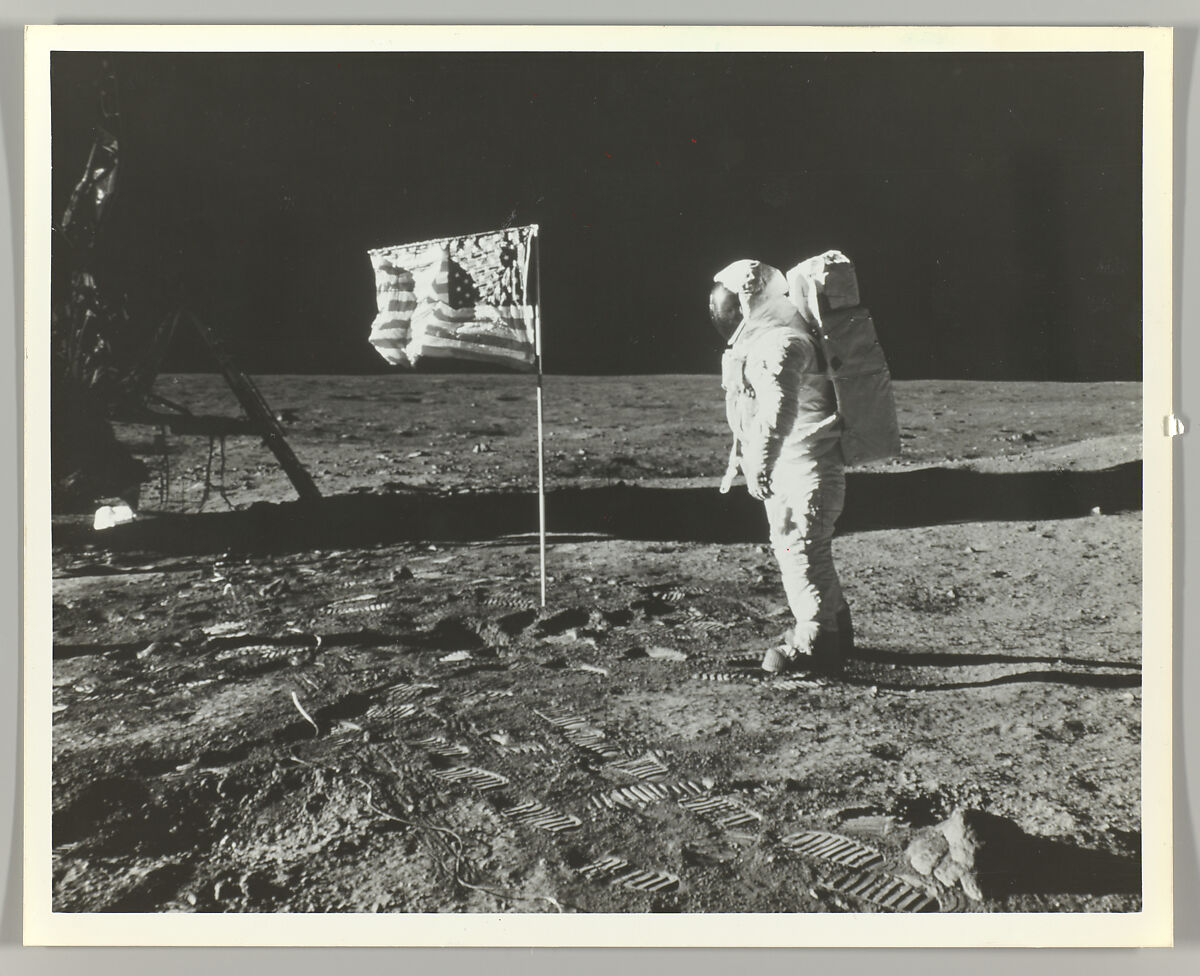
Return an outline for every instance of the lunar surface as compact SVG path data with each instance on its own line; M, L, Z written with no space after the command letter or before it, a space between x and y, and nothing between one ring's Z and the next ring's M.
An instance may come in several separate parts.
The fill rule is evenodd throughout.
M365 377L262 377L258 383L324 498L306 505L258 438L178 436L141 426L117 432L151 468L135 521L97 532L89 514L55 516L53 556L53 908L60 912L876 912L880 911L1125 912L1140 908L1141 578L1141 385L898 382L903 457L851 471L834 553L856 623L857 649L843 677L763 677L756 663L790 623L762 512L740 483L726 496L716 491L729 447L716 376L546 377L547 606L540 606L535 389L533 376L397 374ZM1004 827L971 835L969 879L929 868L922 843L958 810ZM203 415L240 413L219 375L161 376L157 391Z

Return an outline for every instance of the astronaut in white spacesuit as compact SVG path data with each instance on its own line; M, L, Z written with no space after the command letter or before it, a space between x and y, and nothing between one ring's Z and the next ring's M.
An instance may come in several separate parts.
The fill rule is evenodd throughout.
M774 552L796 626L780 644L767 650L761 666L768 672L803 670L838 672L853 642L850 620L834 565L831 544L835 523L843 508L845 489L844 461L840 445L841 423L821 347L788 297L788 285L781 271L768 265L748 260L735 262L715 275L709 306L713 323L728 343L722 362L727 417L735 439L722 491L726 492L740 467L751 495L764 502Z

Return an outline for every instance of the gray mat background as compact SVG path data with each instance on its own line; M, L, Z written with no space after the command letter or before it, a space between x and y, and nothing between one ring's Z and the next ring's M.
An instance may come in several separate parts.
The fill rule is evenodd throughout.
M1200 314L1200 205L1196 200L1200 150L1197 67L1200 9L1194 0L1144 0L1138 3L1079 0L971 0L910 0L905 4L843 0L836 4L761 0L752 7L724 3L611 0L593 9L569 3L446 0L438 4L352 0L339 3L211 0L203 4L164 0L5 1L0 10L0 352L0 456L12 461L0 471L0 572L0 844L0 972L11 974L158 974L241 973L264 968L304 976L340 971L360 976L406 968L450 976L480 970L489 973L598 973L620 968L669 967L706 975L751 966L757 974L806 967L817 973L933 974L968 969L983 974L1075 968L1091 974L1142 972L1200 972L1200 878L1197 812L1200 807L1200 717L1192 711L1200 701L1200 667L1194 657L1200 625L1200 588L1185 574L1189 556L1199 559L1200 449L1198 429L1176 444L1176 519L1175 806L1175 950L738 950L132 949L46 949L21 947L20 636L21 523L19 419L23 405L20 373L23 180L22 26L27 23L138 24L169 23L480 23L729 24L818 24L1139 25L1175 27L1175 322L1177 411L1190 424L1200 424L1200 392L1189 389L1186 378L1200 374L1200 343L1194 322Z

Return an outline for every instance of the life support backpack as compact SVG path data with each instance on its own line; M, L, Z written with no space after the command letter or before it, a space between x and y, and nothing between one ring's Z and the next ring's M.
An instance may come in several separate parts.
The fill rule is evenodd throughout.
M842 425L841 445L846 464L860 464L900 455L901 445L890 373L869 312L859 305L858 285L853 263L839 251L829 251L795 265L786 275L791 300L822 345L828 372L832 381Z

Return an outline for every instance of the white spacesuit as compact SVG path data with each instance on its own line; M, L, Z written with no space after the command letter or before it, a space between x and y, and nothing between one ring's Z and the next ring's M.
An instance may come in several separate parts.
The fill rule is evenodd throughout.
M771 543L780 567L784 589L796 623L788 641L768 651L762 665L766 671L784 671L799 667L837 668L848 634L839 643L839 616L846 631L850 626L832 556L831 539L845 496L844 462L840 446L841 426L833 388L819 344L788 297L788 284L779 270L755 261L738 261L714 275L714 281L737 297L741 319L729 339L722 363L727 415L735 440L722 490L726 492L739 467L745 476L750 493L765 503ZM717 317L718 289L714 289L714 322Z

